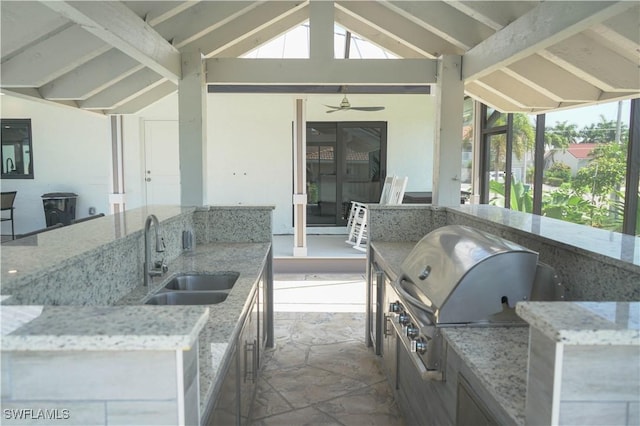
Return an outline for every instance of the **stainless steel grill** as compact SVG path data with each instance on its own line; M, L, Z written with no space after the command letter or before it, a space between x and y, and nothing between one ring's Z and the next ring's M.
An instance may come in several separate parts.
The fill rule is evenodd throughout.
M419 241L402 264L402 275L393 285L398 299L388 307L390 314L395 317L393 324L403 344L411 354L412 359L424 378L441 379L443 358L441 328L449 326L512 326L525 324L515 313L515 304L519 301L532 300L532 295L538 300L562 299L552 268L538 262L538 253L494 235L465 226L452 225L436 229Z

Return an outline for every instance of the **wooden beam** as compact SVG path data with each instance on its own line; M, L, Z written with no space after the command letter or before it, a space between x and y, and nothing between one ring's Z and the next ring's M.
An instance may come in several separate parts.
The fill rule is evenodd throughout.
M300 25L309 18L309 7L307 6L293 13L286 16L267 27L255 33L252 37L244 39L230 46L226 49L218 52L215 57L237 58L268 42L294 28Z
M436 60L424 59L399 59L395 60L375 59L364 59L354 60L344 59L322 60L300 59L256 59L215 58L207 60L207 84L372 84L378 84L382 85L391 84L401 85L406 84L433 84L436 80Z
M309 14L310 18L310 57L313 59L325 59L329 60L335 58L334 49L334 1L312 1L310 4L310 10Z
M435 1L423 2L393 1L386 1L381 3L392 11L400 15L433 33L455 46L466 51L490 36L495 32L493 29L452 7L448 3Z
M85 109L112 109L124 103L162 83L164 78L146 67L104 90L79 103L79 107Z
M180 47L180 51L201 51L204 56L208 58L215 56L234 45L252 37L267 27L306 6L308 2L301 2L277 1L275 2L266 2L235 19L197 39L192 42Z
M102 41L76 26L71 26L58 33L31 46L4 62L0 66L3 87L39 87L70 71L74 68L92 59L108 50L109 46Z
M526 1L522 0L504 1L453 1L447 0L448 5L455 8L476 20L497 31L503 28L535 7L540 2L536 1Z
M637 62L633 62L611 50L604 47L585 35L578 34L548 48L540 54L582 79L607 92L618 91L624 92L636 90L640 92L640 76Z
M389 13L389 9L376 2L364 1L341 1L336 3L336 8L343 12L352 16L364 22L369 26L401 43L405 44L412 49L418 51L427 57L436 58L444 53L462 54L464 50L459 48L434 34L403 17L397 14Z
M530 12L522 16L466 53L463 59L463 79L468 80L474 80L528 56L540 50L553 45L586 29L590 26L612 17L634 6L634 2L624 2L575 1L571 2L544 2Z
M180 53L148 24L141 19L121 2L109 1L80 2L70 1L43 1L43 4L60 13L110 45L120 50L176 84L181 77L181 70Z
M524 109L531 108L553 108L557 106L559 102L548 97L540 93L526 84L499 70L477 80L476 83L483 86L487 89L500 94L512 103Z
M377 46L392 53L401 58L433 58L433 56L420 51L382 32L363 21L349 14L344 12L340 9L336 9L335 14L335 19L337 23L354 34L358 35Z
M175 93L177 90L177 86L173 83L169 81L165 81L158 85L129 101L124 103L117 107L108 111L109 114L134 114L171 94Z
M465 85L465 93L477 100L493 108L502 112L522 112L524 109L514 104L502 96L502 94L491 91L480 85L475 82L467 82Z
M120 51L112 48L107 52L78 67L41 87L40 92L45 99L59 100L66 99L83 100L105 89L110 85L115 83L144 68L144 66Z
M552 62L536 54L516 62L503 69L504 72L519 80L528 84L546 96L559 102L563 101L584 102L594 101L598 99L602 92L600 89L578 78L573 74Z

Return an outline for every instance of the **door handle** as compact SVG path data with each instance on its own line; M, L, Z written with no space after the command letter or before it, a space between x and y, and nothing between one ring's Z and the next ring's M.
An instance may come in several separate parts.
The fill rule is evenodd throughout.
M147 182L151 182L152 179L148 177L144 180Z

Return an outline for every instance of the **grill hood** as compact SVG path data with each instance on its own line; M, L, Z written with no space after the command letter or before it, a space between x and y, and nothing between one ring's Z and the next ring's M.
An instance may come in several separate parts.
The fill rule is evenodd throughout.
M402 274L396 286L406 302L417 308L435 324L494 323L519 321L513 309L518 301L529 300L535 279L538 260L538 253L499 237L467 226L451 225L439 228L429 233L418 242L402 264Z

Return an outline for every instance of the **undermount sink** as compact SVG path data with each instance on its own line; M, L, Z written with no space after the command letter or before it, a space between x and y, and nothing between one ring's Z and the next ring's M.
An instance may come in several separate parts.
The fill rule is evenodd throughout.
M155 294L145 303L149 305L202 305L217 304L222 302L228 297L228 292L221 292L185 291L168 291Z
M182 274L172 279L164 288L169 290L186 291L201 291L224 290L228 290L233 287L239 276L239 272L219 272L215 273L204 274L196 273Z

